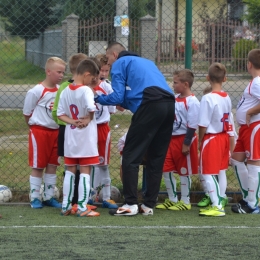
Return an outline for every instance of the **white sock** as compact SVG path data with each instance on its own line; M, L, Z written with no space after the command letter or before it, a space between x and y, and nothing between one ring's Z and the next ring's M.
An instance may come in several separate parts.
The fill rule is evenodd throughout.
M219 187L220 191L220 195L221 197L226 198L226 192L227 184L226 171L224 170L220 170L218 177Z
M190 192L191 184L191 180L190 176L180 176L181 186L181 200L186 204L190 204Z
M52 174L46 173L44 175L44 183L43 198L44 202L46 200L50 200L54 195L54 189L56 185L56 178L57 178L56 174Z
M89 174L81 173L80 176L78 191L78 208L83 211L87 210L86 209L86 206L88 199L90 188L90 176Z
M31 201L32 201L36 198L40 200L41 200L40 191L42 180L42 178L38 177L34 177L30 175L30 180L29 178L30 186L30 191Z
M178 202L178 199L176 189L176 180L173 173L171 172L164 172L163 175L167 191L168 195L170 201L174 202Z
M101 185L101 180L100 167L96 166L92 166L91 177L91 188L93 189L97 192L98 187L102 186Z
M260 174L260 166L253 165L249 164L247 164L248 174L248 194L247 201L250 207L255 208L258 204L258 197L260 185L259 186Z
M240 162L235 160L231 158L230 160L233 167L239 183L242 194L244 200L247 200L248 192L248 170L244 162Z
M65 211L70 207L74 193L74 192L75 174L67 170L66 170L64 179L63 184L63 196L62 209Z
M222 208L220 193L219 189L219 185L214 175L204 174L203 173L203 177L206 183L207 188L208 192L209 195L212 203L212 206L217 206L218 208Z
M205 193L205 194L209 196L207 189L206 183L203 177L203 174L199 173L199 177L203 190Z
M111 196L111 180L109 172L109 169L107 165L103 166L96 166L96 168L99 168L99 172L101 181L102 188L103 200L110 200Z

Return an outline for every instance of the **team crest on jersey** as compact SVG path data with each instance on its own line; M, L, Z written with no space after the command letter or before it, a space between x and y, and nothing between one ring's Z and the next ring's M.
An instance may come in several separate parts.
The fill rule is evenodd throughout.
M103 112L103 106L99 104L96 103L96 105L95 118L98 119L102 116Z
M45 107L46 113L48 116L49 117L52 119L53 119L52 115L52 111L54 103L55 98L54 97L50 98L45 104Z
M99 163L102 164L104 163L104 157L100 156L99 157Z

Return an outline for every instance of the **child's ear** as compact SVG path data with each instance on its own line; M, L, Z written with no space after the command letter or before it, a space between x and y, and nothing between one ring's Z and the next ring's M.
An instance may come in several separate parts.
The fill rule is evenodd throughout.
M226 82L227 81L227 77L225 76L223 80L223 82Z
M206 76L207 81L210 81L209 75Z

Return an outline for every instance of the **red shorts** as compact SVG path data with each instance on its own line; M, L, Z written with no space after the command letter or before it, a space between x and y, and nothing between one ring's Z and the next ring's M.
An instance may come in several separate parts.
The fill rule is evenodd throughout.
M64 157L64 164L67 166L72 166L76 165L85 166L95 165L99 164L99 160L98 156L94 156L96 157L80 158L76 158Z
M197 174L198 172L198 144L197 135L195 134L192 140L191 146L190 147L190 151L189 155L185 156L187 155L182 154L182 147L185 136L186 135L182 135L172 136L168 149L165 160L163 170L163 172L168 172L172 171L177 173L181 176L187 176L193 174Z
M99 161L99 165L108 165L110 160L111 138L110 140L110 128L107 122L103 124L97 124L98 136L98 145Z
M224 170L228 168L229 158L229 135L226 133L220 133L218 134L205 134L202 141L200 157L200 170L202 174L210 174L214 175L218 174L220 170Z
M29 139L29 166L33 168L43 169L44 168L49 164L58 166L59 165L58 158L58 151L57 142L59 130L57 129L51 129L44 127L35 125L31 125L33 126L30 126Z
M239 130L239 134L238 137L234 151L234 153L238 153L241 152L245 153L248 160L260 160L260 122L258 121L249 125L249 127L246 125L242 125Z

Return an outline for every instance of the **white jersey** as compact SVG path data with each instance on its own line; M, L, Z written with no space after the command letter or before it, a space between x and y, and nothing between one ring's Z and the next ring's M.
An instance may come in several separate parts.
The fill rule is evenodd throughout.
M126 133L118 140L117 147L119 152L122 153L125 143L127 133Z
M98 103L96 103L96 109L95 113L97 124L99 124L106 123L110 121L110 114L116 112L116 106L104 106ZM94 89L98 95L104 94L105 95L111 94L113 91L112 87L111 86L108 82L104 80L105 81L101 81L100 85L94 88Z
M175 96L176 103L175 101L175 118L173 126L173 130L172 135L179 135L186 134L187 132L187 128L191 128L196 129L198 128L199 115L200 103L199 101L193 94L184 98L179 98L180 94L179 94Z
M229 136L234 136L234 137L235 143L236 141L238 138L238 137L235 126L233 114L231 111L230 118L230 125L229 130L228 132Z
M213 133L211 134L226 132L230 131L230 127L231 123L230 121L231 109L232 107L230 98L227 93L222 91L218 92L213 91L213 92L207 94L202 97L200 104L199 122L199 126L207 128L206 133Z
M97 126L96 122L95 117L91 120L87 127L80 129L72 125L67 124L65 132L64 149L64 156L72 158L84 158L98 156L97 139ZM88 112L94 112L96 108L94 100L94 95L92 90L88 86L80 85L75 85L71 84L62 91L58 105L57 116L66 115L71 118L75 119L84 117L90 114Z
M52 110L56 94L58 90L58 85L54 88L47 88L45 87L41 84L37 84L37 85L28 91L25 98L23 110L23 114L26 116L30 116L28 123L30 125L37 125L53 129L58 129L59 127L53 119L52 116Z
M246 123L246 112L251 108L260 104L260 77L258 76L257 76L250 82L244 91L244 92L237 106L236 117L237 123L240 125L245 125ZM260 121L260 113L257 114L252 116L251 115L250 123L253 123L257 121Z

